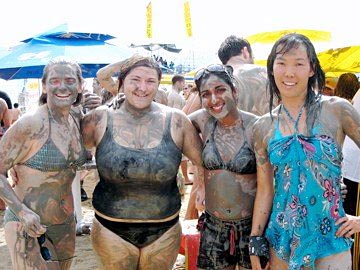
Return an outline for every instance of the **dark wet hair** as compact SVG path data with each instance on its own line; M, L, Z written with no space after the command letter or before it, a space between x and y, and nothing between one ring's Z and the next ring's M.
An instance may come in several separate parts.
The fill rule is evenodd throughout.
M13 108L11 100L8 94L7 93L0 90L0 98L4 100L7 103L8 109L12 109Z
M242 53L243 48L246 47L251 57L252 57L252 50L249 42L245 39L238 37L234 35L231 35L224 40L220 46L218 50L218 56L220 60L223 64L226 64L229 60L230 58L234 56L241 55Z
M199 92L200 100L201 98L200 88L204 80L207 80L211 75L215 75L223 80L224 80L225 83L231 87L232 91L236 92L236 89L238 89L238 83L237 79L233 76L233 68L230 66L218 64L214 64L216 65L211 65L206 68L203 68L196 72L194 79L197 90Z
M41 78L43 88L46 84L46 81L48 77L49 72L52 67L56 65L68 65L72 67L76 72L76 75L79 82L81 85L84 81L84 80L82 76L82 72L81 68L78 63L75 62L71 60L60 58L56 58L54 59L49 61L47 65L44 67L42 79ZM39 99L39 105L42 105L47 103L47 93L42 93ZM82 93L78 93L77 97L73 105L76 106L80 104L82 99Z
M172 84L173 86L176 82L181 81L179 82L184 81L185 81L185 77L181 75L177 75L179 74L175 75L172 77Z
M280 93L278 88L276 85L273 73L273 65L278 54L283 55L291 50L291 49L301 47L299 46L304 46L306 50L308 57L310 61L310 65L315 75L309 78L308 84L307 95L305 103L305 107L307 107L312 103L316 101L325 85L325 75L322 69L314 47L310 40L304 35L295 33L291 33L283 36L274 44L270 53L268 57L267 64L268 81L269 85L270 95L270 101L269 108L271 112L274 101L274 95L280 102L281 98ZM314 93L317 89L318 94Z
M139 67L146 67L150 68L155 69L158 75L158 79L160 83L160 81L162 76L162 72L160 67L158 63L152 58L150 57L146 57L136 54L131 57L123 61L120 68L118 78L119 85L118 88L118 92L119 92L125 78L134 68Z
M334 92L335 95L346 99L351 101L353 97L359 88L360 86L359 81L356 75L352 73L345 73L340 76L336 86Z

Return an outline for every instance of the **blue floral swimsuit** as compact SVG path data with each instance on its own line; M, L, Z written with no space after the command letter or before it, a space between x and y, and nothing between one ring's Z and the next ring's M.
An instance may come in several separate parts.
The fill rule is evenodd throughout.
M283 109L294 124L295 130L294 134L287 136L282 135L279 128L279 121L277 121L275 132L268 145L269 160L274 169L275 193L273 203L272 212L266 232L266 236L278 257L287 262L290 270L301 269L306 266L313 267L315 260L334 254L349 250L352 244L352 240L342 237L336 238L335 234L339 226L335 225L336 220L345 215L341 199L340 188L342 154L335 141L330 137L321 132L318 124L311 129L311 136L305 136L298 133L298 124L303 108L295 121L283 105L279 112Z

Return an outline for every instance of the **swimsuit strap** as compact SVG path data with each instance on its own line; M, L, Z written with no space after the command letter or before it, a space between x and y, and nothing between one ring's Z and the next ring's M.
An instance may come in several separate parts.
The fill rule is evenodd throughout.
M286 114L289 118L290 120L294 125L295 130L298 134L298 124L301 117L304 111L305 105L306 104L303 104L300 110L296 119L296 120L293 118L285 106L282 103L281 108L283 108Z

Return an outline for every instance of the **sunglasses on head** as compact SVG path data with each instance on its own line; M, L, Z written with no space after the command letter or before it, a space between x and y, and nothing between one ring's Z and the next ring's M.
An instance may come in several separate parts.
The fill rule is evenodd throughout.
M208 68L203 68L201 69L195 74L194 79L195 82L199 82L205 74L216 73L224 73L231 78L233 77L232 72L233 74L233 68L230 66L218 64L214 64L207 67Z
M41 236L37 238L37 240L39 244L40 248L40 252L42 257L45 261L47 261L51 260L51 253L49 249L47 247L43 246L47 238L45 234L42 234ZM49 239L48 237L49 241L52 241Z

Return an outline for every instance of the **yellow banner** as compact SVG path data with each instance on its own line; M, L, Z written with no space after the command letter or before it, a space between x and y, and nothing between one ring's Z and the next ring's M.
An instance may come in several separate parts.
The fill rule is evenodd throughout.
M189 1L185 1L187 2L184 2L184 15L186 31L188 37L191 37L192 35L192 28L191 19L190 6Z
M146 8L146 32L147 38L152 38L152 6L151 1L150 1Z

